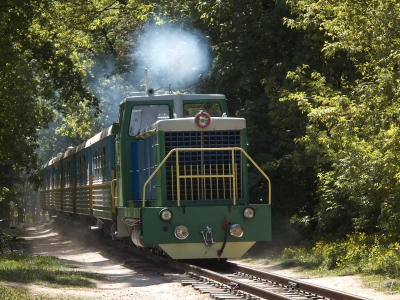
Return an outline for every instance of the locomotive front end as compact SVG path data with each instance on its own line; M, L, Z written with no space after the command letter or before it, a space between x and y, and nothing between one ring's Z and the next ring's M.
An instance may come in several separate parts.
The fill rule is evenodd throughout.
M165 208L156 209L152 208L143 208L143 230L145 243L157 243L159 247L174 259L195 259L238 258L245 254L256 241L265 240L269 240L270 236L268 232L268 219L269 211L255 205L251 207L260 214L259 220L250 221L244 217L244 208L237 206L228 207L224 206L201 207L179 207L169 208L170 212L173 216L171 220L165 221L160 218L160 214ZM155 220L147 223L146 220ZM151 232L151 235L147 235L146 232ZM155 219L157 216L161 221Z
M238 258L242 256L257 241L271 241L271 204L252 204L249 199L248 184L248 164L255 164L246 152L247 141L245 120L241 118L230 118L226 116L225 98L221 95L170 95L170 98L157 96L147 98L158 102L138 102L129 107L130 121L125 126L133 139L117 141L117 165L117 178L120 202L117 211L120 228L125 228L137 246L160 249L174 259ZM149 110L152 116L151 126L137 125L148 122L144 118L148 115ZM129 155L129 159L123 157L123 149ZM121 237L124 230L118 230ZM123 178L129 175L129 181Z

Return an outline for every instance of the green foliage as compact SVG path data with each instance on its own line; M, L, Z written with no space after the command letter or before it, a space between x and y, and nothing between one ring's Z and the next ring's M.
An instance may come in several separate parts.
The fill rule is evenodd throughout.
M82 85L96 96L98 106L93 107L91 98L83 98L74 106L66 106L61 125L57 130L58 134L78 139L87 139L116 120L116 105L122 100L130 86L117 74L131 72L134 66L131 55L131 49L133 45L132 34L146 20L148 11L151 5L135 1L114 1L110 0L94 1L78 1L70 2L49 1L45 11L33 23L32 30L40 36L49 37L59 52L68 54L77 72L83 75ZM124 91L123 96L119 93L115 93L115 86L120 86L119 90ZM115 118L110 122L110 110L115 110L111 115ZM58 18L52 16L63 16ZM100 111L102 114L99 120Z
M18 185L24 182L24 177L18 172L14 170L11 164L7 164L3 165L0 164L0 202L7 200L7 204L10 201L17 201L19 193L18 192ZM5 209L5 202L0 205L0 218L7 217L9 216L6 212L10 211Z
M0 27L3 33L1 37L0 58L1 85L0 98L0 164L10 166L15 170L30 172L38 169L37 158L35 150L38 146L38 130L46 128L48 123L53 120L53 108L62 114L67 112L67 107L75 107L83 98L92 105L97 105L97 100L83 85L84 74L74 66L73 61L67 51L59 51L54 43L46 36L42 35L34 29L37 19L42 17L46 8L45 4L40 1L11 1L5 0L0 9L1 14Z
M294 16L285 18L285 23L294 29L308 31L318 29L323 36L323 45L319 65L303 65L288 73L288 78L295 86L282 92L281 100L295 101L308 118L306 134L298 139L299 143L303 144L309 153L314 153L318 164L318 186L319 204L311 218L318 221L318 234L342 237L355 230L369 233L380 232L388 234L399 234L399 212L398 201L400 193L398 178L400 162L398 158L398 141L399 123L397 114L399 93L398 85L399 79L399 33L392 28L400 19L399 3L392 1L353 2L349 1L322 1L288 1ZM341 223L340 227L334 226L338 219Z
M377 275L383 276L386 278L399 278L400 274L400 244L392 238L376 235L367 235L363 233L355 233L345 238L329 242L325 241L320 241L313 245L310 244L302 246L289 248L285 249L282 255L282 259L284 263L298 265L307 268L316 268L327 271L332 271L336 273L345 275L352 274Z

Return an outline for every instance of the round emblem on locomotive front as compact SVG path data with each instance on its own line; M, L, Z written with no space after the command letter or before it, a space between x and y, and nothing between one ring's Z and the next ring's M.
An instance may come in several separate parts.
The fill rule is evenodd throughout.
M203 129L209 126L211 122L211 118L209 114L205 112L201 111L198 113L197 113L194 119L196 126L202 129Z

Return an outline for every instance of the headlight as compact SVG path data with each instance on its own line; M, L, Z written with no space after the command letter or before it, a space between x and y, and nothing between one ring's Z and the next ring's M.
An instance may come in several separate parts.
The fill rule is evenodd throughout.
M177 239L178 238L179 240L183 240L187 238L189 234L188 228L185 226L181 225L176 227L175 228L174 233Z
M165 209L160 212L160 216L163 221L170 221L172 218L172 212L170 210L166 209Z
M230 226L230 235L234 237L242 237L243 235L243 229L241 225L237 224L234 224Z
M246 207L248 208L245 208L243 212L243 216L247 219L252 219L254 217L255 213L254 209L250 207Z
M199 113L198 112L194 118L195 125L200 128L203 129L209 126L211 122L211 118L209 114L205 112L201 111Z

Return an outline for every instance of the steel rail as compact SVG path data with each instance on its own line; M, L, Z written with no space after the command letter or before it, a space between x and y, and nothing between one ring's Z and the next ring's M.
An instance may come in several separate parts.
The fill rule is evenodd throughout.
M312 284L299 280L282 276L277 274L264 272L260 270L255 269L251 269L247 267L232 263L227 263L232 270L240 272L260 278L281 283L286 281L286 284L293 283L297 284L297 288L304 290L311 293L317 294L326 298L342 300L371 300L371 299L335 290Z
M286 296L282 290L282 293L278 293L248 284L244 283L241 281L197 266L175 261L148 253L132 246L125 246L128 250L152 260L156 260L162 264L170 267L190 273L194 273L200 276L206 277L226 285L233 283L238 284L241 291L269 300L293 300L297 296ZM264 272L260 270L250 268L240 265L232 263L226 263L225 265L232 270L277 283L283 286L292 284L293 283L297 284L296 289L304 291L308 293L317 295L326 299L349 300L371 300L371 299L315 285L295 279L283 276L277 274Z
M267 290L247 284L229 277L225 276L213 271L202 268L197 266L176 261L170 259L157 256L139 249L139 248L132 246L122 245L119 247L126 247L130 251L134 253L147 258L154 261L154 260L166 266L183 271L189 273L194 273L201 276L214 280L227 285L234 283L239 285L241 291L266 299L271 300L293 300L293 298L289 297Z

